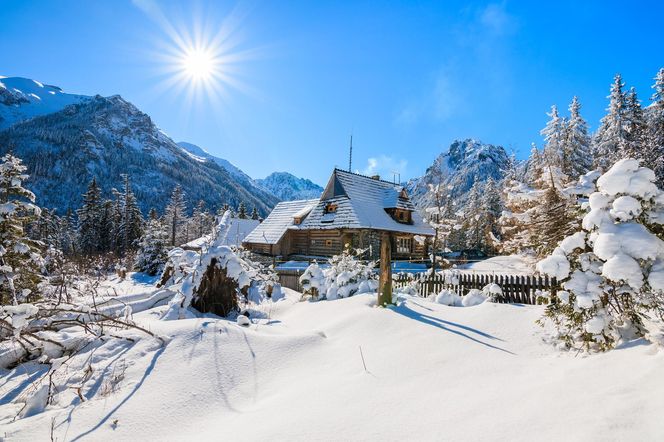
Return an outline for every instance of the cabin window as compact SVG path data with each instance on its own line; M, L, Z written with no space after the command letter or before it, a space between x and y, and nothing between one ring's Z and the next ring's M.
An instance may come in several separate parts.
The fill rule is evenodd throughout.
M325 214L330 213L336 213L338 206L337 204L333 203L327 203L324 209L324 212Z
M332 241L331 239L327 239L326 241L325 239L325 246L327 247L331 247L333 242Z
M411 252L412 244L412 238L408 237L397 237L396 242L397 253L400 254L408 254Z

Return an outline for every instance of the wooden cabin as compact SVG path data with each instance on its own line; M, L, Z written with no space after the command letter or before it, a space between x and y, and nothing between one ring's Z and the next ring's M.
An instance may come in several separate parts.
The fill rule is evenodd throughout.
M392 259L425 259L431 238L434 234L433 229L424 222L411 201L405 188L400 185L381 180L377 176L371 177L335 169L320 199L280 202L262 223L246 237L243 243L244 247L257 253L274 256L290 257L297 255L304 257L327 257L341 253L346 243L355 248L367 248L372 259L377 259L380 253L381 234L386 231L392 233Z

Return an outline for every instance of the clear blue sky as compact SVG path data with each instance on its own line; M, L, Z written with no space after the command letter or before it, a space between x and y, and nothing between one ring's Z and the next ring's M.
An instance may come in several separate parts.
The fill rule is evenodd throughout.
M162 2L151 0L42 1L0 0L0 75L28 77L59 86L71 93L121 95L149 114L158 125L177 141L187 140L233 162L255 178L282 169L324 184L333 166L347 167L349 133L354 132L354 169L370 173L369 163L384 176L398 168L403 179L422 174L431 161L456 138L471 137L517 150L518 157L525 158L532 142L538 142L551 103L565 109L574 94L579 95L591 128L596 128L607 104L606 97L614 73L621 72L628 86L635 86L644 104L649 103L652 79L664 62L664 7L661 1L644 2L574 1L565 2L345 1ZM231 61L223 66L233 81L216 85L225 91L214 100L200 92L192 100L190 87L185 83L168 84L170 64L161 56L174 46L169 25L183 33L211 34L216 29L228 30Z

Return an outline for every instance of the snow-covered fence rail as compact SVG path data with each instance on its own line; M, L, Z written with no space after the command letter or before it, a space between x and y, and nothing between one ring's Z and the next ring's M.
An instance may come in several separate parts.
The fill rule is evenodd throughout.
M489 284L498 284L502 290L502 294L497 298L497 302L510 303L537 304L537 293L541 291L556 292L558 285L556 279L546 276L524 275L484 274L473 274L461 273L453 277L454 281L450 282L446 276L439 274L418 279L418 294L424 297L438 293L444 289L453 290L458 296L464 296L471 289L481 289ZM407 274L400 274L394 276L394 284L395 288L403 287L413 282L414 276Z
M464 296L471 289L481 289L489 284L498 284L502 290L502 294L497 298L496 302L507 303L537 304L537 294L542 291L555 292L558 288L558 283L555 278L551 278L547 276L495 274L478 274L462 273L455 275L453 283L444 275L440 274L420 278L416 275L402 273L395 274L393 284L395 289L404 287L417 280L417 293L423 297L438 293L444 289L453 290L458 296ZM278 271L279 281L282 286L298 291L303 291L299 279L304 271L300 269L284 269Z

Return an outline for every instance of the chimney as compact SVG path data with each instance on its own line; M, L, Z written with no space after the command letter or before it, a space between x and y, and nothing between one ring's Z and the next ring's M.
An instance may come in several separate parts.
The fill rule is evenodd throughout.
M375 180L380 180L380 175L372 175L371 178Z

